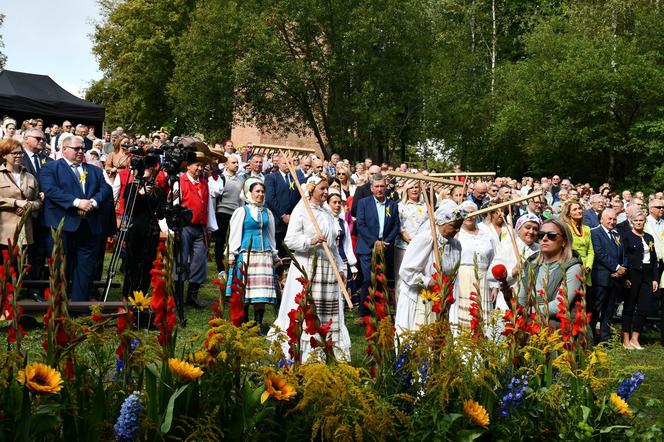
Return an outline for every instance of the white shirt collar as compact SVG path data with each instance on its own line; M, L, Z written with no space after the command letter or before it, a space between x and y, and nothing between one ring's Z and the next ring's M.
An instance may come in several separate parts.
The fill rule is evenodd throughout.
M190 176L189 173L186 173L187 178L188 178L191 183L195 184L199 183L199 180L197 180Z

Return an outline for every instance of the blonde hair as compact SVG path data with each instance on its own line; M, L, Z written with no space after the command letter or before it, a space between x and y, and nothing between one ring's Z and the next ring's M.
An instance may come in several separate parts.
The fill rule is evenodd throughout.
M573 246L572 241L573 241L569 227L562 221L558 219L553 218L543 222L540 228L541 233L544 225L549 224L554 224L558 228L562 235L563 239L563 248L560 254L560 263L565 263L573 259ZM541 251L537 260L537 264L542 264L543 259Z
M573 197L567 200L562 207L560 215L560 219L565 223L569 225L575 224L570 215L572 206L575 204L579 205L583 210L583 206L578 199Z

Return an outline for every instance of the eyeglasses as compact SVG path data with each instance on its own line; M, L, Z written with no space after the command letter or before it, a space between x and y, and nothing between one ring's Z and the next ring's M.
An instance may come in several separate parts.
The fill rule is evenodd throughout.
M23 151L18 151L16 152L9 152L15 157L21 157L25 154L24 153Z
M545 237L550 241L554 241L562 234L555 232L539 232L538 235L538 239L541 240Z
M127 143L123 144L120 146L127 148L132 147L132 145Z
M43 137L33 136L28 136L33 138L35 139L39 142L43 141L44 139Z
M62 126L67 129L73 127L70 125L64 125L66 126Z
M340 176L346 176L346 174L344 173L338 172L337 175Z
M73 147L69 146L68 148L77 152L83 151L84 148L82 147Z
M653 208L658 209L664 209L664 206L653 206Z

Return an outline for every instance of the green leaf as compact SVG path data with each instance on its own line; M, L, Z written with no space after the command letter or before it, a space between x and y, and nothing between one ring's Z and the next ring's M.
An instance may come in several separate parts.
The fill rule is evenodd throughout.
M483 434L484 430L475 429L471 430L469 429L465 429L458 432L455 439L460 442L469 442L474 440L478 438Z
M171 396L168 402L163 422L161 426L161 432L165 434L169 432L172 422L174 405L176 400L187 388L190 384L186 384L175 391Z
M600 428L600 433L603 434L605 434L617 429L627 429L632 428L629 426L619 425L615 425L613 426L605 427L601 429Z

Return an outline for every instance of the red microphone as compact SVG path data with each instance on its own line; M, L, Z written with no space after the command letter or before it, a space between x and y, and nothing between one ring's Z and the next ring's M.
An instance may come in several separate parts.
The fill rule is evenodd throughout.
M496 264L492 269L492 274L495 279L501 282L505 282L507 278L507 271L506 267L502 264Z

